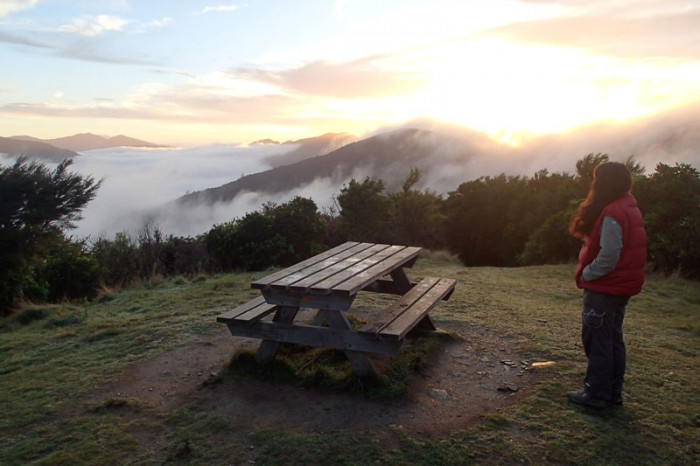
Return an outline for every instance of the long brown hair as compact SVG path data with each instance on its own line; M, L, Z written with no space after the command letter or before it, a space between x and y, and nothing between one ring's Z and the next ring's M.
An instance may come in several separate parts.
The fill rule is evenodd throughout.
M585 200L578 206L569 223L569 231L575 238L584 239L589 235L597 218L608 204L629 192L632 186L632 179L630 171L623 163L615 162L606 162L598 165L595 169L589 192Z

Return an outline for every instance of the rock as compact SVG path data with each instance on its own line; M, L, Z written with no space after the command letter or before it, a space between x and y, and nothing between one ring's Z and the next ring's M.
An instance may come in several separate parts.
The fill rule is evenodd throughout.
M518 391L518 387L507 382L503 382L502 385L497 388L498 391L503 392L513 393Z
M435 399L442 400L447 400L449 399L449 395L446 390L440 389L431 389L429 393L430 396Z

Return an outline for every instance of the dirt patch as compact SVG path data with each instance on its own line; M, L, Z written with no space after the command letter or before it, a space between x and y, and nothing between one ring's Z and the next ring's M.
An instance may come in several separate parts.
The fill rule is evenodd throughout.
M100 404L116 398L127 398L140 400L165 411L191 402L203 410L215 410L234 421L250 427L285 428L318 432L336 430L402 429L428 436L437 435L469 426L482 416L516 403L531 392L538 374L526 368L532 363L514 352L514 342L488 329L466 324L441 323L439 327L459 335L461 339L445 345L429 357L428 364L415 376L405 397L391 401L369 401L355 395L277 384L251 378L246 380L227 378L217 384L208 384L225 366L238 348L256 348L260 341L231 336L223 325L219 334L202 337L201 342L174 350L142 362L111 383L108 388L100 390L89 397L88 404Z

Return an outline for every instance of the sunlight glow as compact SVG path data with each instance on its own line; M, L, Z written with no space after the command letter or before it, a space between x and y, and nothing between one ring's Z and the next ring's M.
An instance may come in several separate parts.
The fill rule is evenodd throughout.
M561 132L583 124L597 121L633 119L681 102L690 90L696 93L691 80L683 86L676 64L650 63L630 63L609 58L595 57L571 49L515 44L493 39L483 39L478 41L450 44L424 62L424 72L429 75L427 87L412 99L411 106L421 109L425 115L482 130L505 143L516 144L520 138L528 135Z

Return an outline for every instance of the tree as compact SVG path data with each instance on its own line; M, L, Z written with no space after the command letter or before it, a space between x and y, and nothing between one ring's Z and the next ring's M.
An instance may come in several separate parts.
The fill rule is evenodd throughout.
M321 241L324 236L324 224L313 200L297 197L291 201L282 205L268 204L264 205L262 211L251 212L239 219L214 226L205 236L204 241L211 257L222 270L261 270L271 266L287 266L313 255L324 249Z
M52 172L43 164L35 162L27 162L26 158L19 157L14 164L0 167L0 250L0 312L5 313L22 297L24 284L29 280L33 262L42 257L48 246L62 237L63 231L74 227L74 222L81 219L81 212L84 207L96 194L102 182L67 171L73 161L64 159Z
M465 265L472 266L490 265L495 266L509 266L516 265L516 254L512 253L519 248L510 244L512 239L508 234L508 214L513 204L522 194L527 183L524 178L502 175L495 177L484 177L461 184L455 192L450 193L444 205L445 220L444 224L445 240L450 251L456 254Z
M341 229L345 238L353 241L383 243L393 243L392 231L390 227L392 218L391 203L387 196L383 194L385 187L384 182L380 179L373 179L368 177L362 182L352 179L348 184L343 186L340 193L337 197L337 201L340 207L340 219Z
M428 190L420 191L413 188L422 179L422 172L417 168L413 168L403 183L401 191L388 195L392 205L393 218L392 227L394 240L397 244L419 246L434 249L442 248L444 244L441 226L444 219L440 209L442 201L441 197L433 191Z
M673 167L660 162L651 176L636 182L634 191L639 203L640 209L644 215L645 223L648 236L648 251L650 260L656 269L668 274L678 271L682 275L689 278L700 278L700 171L687 164L677 164Z

